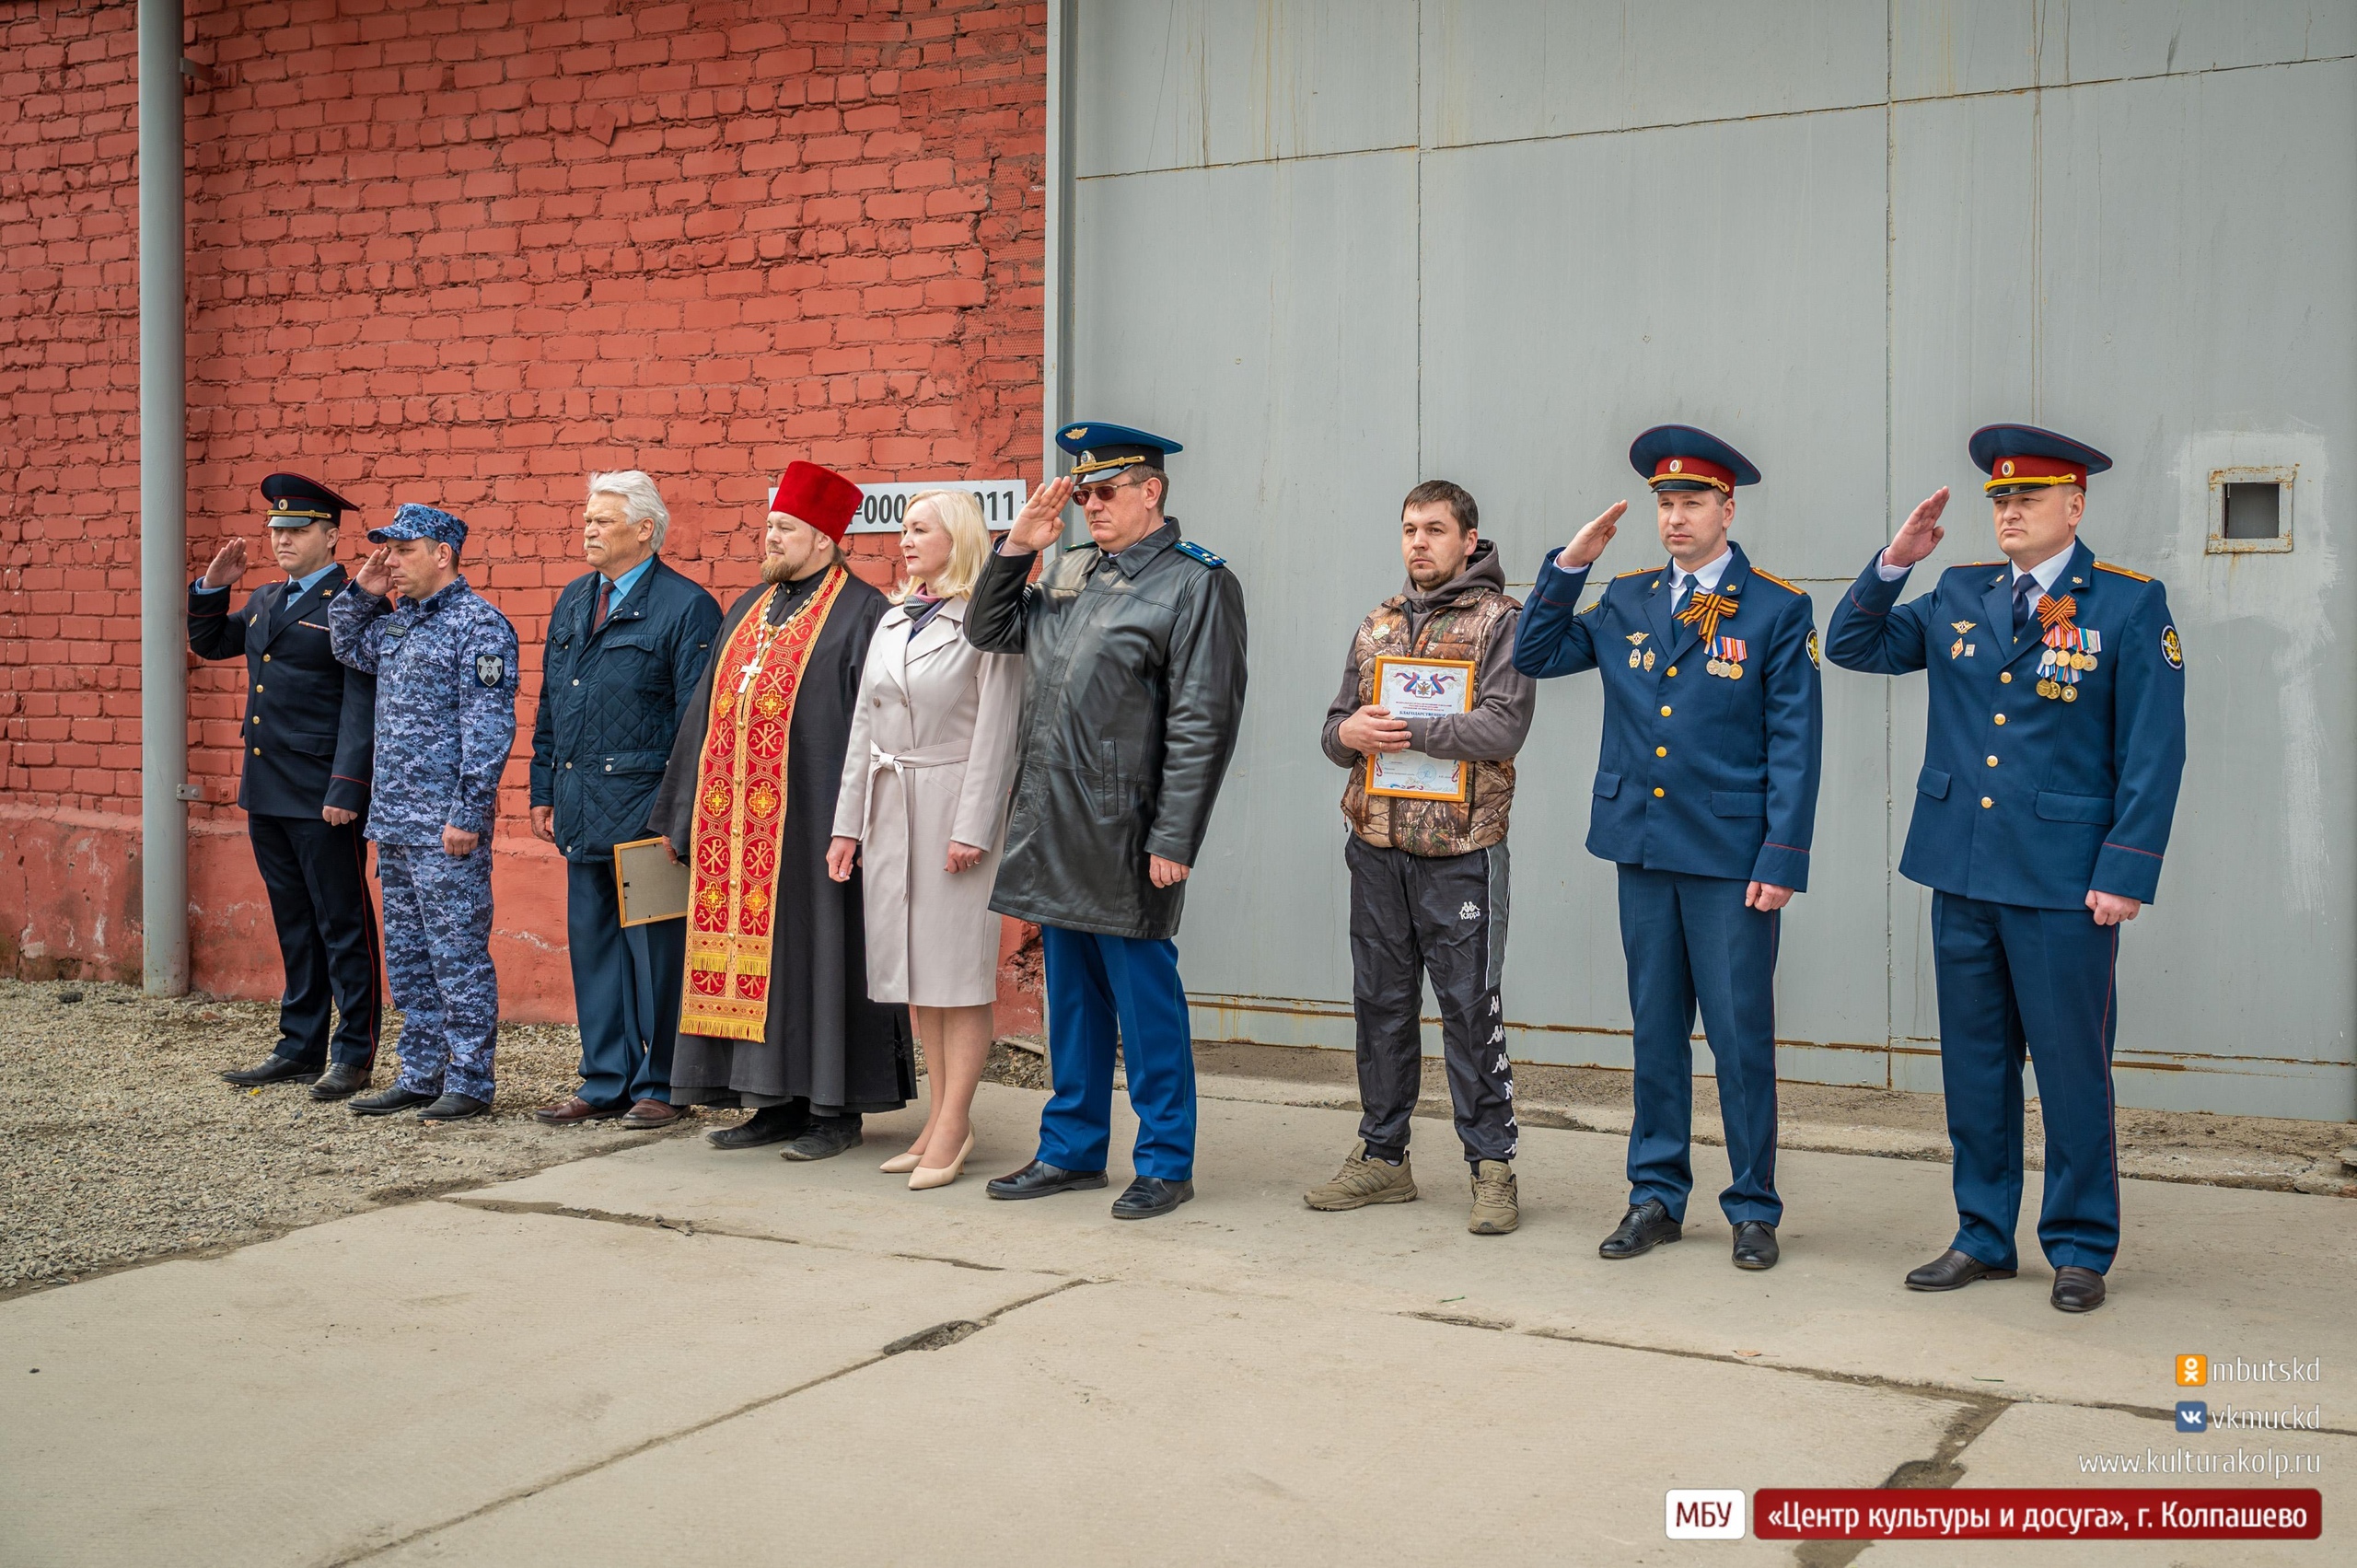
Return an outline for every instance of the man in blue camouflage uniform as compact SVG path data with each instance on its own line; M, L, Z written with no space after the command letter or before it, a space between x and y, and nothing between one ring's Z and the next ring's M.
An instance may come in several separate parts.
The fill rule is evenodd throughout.
M413 504L401 505L389 526L368 532L375 550L328 617L337 658L377 678L376 745L378 765L366 835L377 842L384 903L386 963L395 1003L403 1012L400 1075L391 1090L351 1102L358 1115L386 1115L418 1107L421 1121L442 1121L481 1115L491 1107L498 1007L497 979L487 949L492 919L491 839L497 784L516 734L517 637L509 622L459 576L458 560L468 526L445 511Z

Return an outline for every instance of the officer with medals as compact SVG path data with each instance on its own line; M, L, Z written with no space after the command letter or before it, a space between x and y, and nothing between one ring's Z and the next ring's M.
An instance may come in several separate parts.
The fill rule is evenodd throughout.
M343 1099L369 1085L379 1035L378 940L360 823L369 799L374 735L375 680L335 659L325 611L348 583L345 569L335 561L341 516L354 507L332 490L297 474L274 472L261 481L272 552L288 580L261 586L232 614L228 592L248 569L247 544L239 538L223 544L188 595L189 642L198 657L247 662L247 701L239 727L241 771L238 804L245 812L256 864L268 895L284 974L279 1019L282 1040L262 1063L222 1074L241 1087L286 1080L308 1083L314 1100Z
M1196 1111L1190 1021L1175 945L1185 889L1237 739L1247 680L1244 596L1222 557L1182 535L1166 511L1173 441L1126 426L1086 421L1060 430L1057 443L1078 459L1071 474L1039 486L986 565L967 614L967 640L984 652L1025 656L1025 693L1010 817L991 908L1041 926L1052 1094L1043 1114L1037 1158L986 1186L990 1198L1018 1201L1106 1186L1116 1040L1139 1121L1132 1181L1110 1209L1117 1219L1166 1215L1192 1198ZM1060 552L1036 585L1028 581L1037 552L1059 540L1067 500L1082 505L1091 541Z
M1830 619L1827 652L1842 668L1886 675L1928 670L1930 703L1925 755L1900 873L1932 889L1942 1062L1959 1229L1948 1251L1906 1276L1910 1289L1938 1292L2016 1273L2014 1234L2024 1178L2022 1067L2034 1058L2047 1143L2039 1242L2055 1272L2051 1305L2070 1313L2099 1307L2119 1242L2119 1214L2110 1063L2117 1014L2114 981L2119 927L2155 896L2185 758L2182 649L2159 581L2099 561L2078 537L2090 477L2112 467L2107 456L2075 440L2034 426L1999 424L1974 433L1968 453L1984 473L2002 560L1948 568L1930 594L1898 604L1909 571L1939 545L1946 488L1923 502L1863 573Z
M1615 865L1633 1025L1634 1111L1628 1158L1629 1208L1598 1253L1627 1260L1679 1238L1690 1186L1691 1033L1698 1005L1714 1061L1732 1182L1721 1196L1737 1269L1768 1270L1779 1259L1773 981L1782 907L1805 887L1820 771L1821 693L1809 597L1756 566L1729 538L1736 487L1759 482L1759 470L1725 442L1695 428L1669 424L1643 432L1631 447L1631 462L1652 486L1667 564L1619 575L1587 609L1573 613L1592 567L1628 506L1618 502L1544 561L1520 624L1513 662L1535 679L1598 669L1606 713L1586 846Z

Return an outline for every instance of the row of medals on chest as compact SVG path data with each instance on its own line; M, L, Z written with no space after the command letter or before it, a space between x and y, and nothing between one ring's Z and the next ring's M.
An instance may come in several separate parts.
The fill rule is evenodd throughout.
M1748 651L1743 639L1714 637L1710 640L1705 668L1712 675L1732 679L1740 679L1744 673L1742 661ZM1656 657L1655 651L1632 646L1628 661L1629 667L1649 672L1655 668ZM1642 643L1649 633L1628 633L1632 644Z
M2035 689L2042 698L2071 703L2077 701L2077 685L2082 677L2099 668L2100 633L2080 627L2066 618L2045 629L2040 637L2045 646L2038 667L2038 678ZM1961 635L1972 630L1973 622L1960 621L1952 624L1959 634L1948 652L1952 659L1971 655L1977 649Z

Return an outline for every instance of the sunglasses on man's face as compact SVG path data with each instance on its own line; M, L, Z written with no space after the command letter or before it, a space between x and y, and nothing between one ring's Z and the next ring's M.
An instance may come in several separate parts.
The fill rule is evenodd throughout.
M1092 485L1077 485L1072 492L1072 500L1085 505L1092 500L1109 505L1117 491L1143 483L1144 480L1103 482Z

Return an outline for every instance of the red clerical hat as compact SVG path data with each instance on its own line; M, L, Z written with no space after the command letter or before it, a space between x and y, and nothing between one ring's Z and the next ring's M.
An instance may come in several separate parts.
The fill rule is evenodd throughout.
M862 489L836 472L812 462L796 460L789 464L772 498L770 511L793 516L839 542L864 500Z

